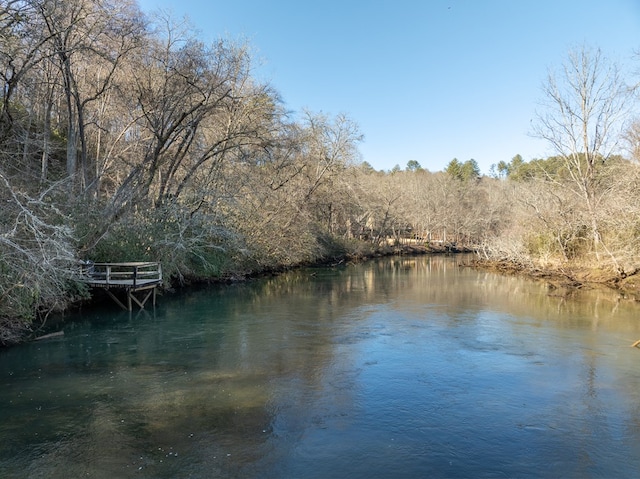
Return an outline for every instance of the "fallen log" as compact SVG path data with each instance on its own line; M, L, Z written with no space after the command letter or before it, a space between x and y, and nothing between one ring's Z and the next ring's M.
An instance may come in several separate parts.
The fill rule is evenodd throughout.
M47 339L55 337L63 336L64 335L64 331L57 331L59 332L55 332L43 335L35 338L36 341L41 340Z

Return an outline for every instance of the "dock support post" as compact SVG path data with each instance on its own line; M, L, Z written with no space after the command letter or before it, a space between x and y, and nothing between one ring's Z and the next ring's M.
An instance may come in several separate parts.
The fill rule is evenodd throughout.
M131 307L129 303L129 308L126 307L108 288L104 288L107 293L122 309L131 311Z
M129 306L131 311L131 299L142 309L144 309L144 306L150 297L153 295L153 304L155 308L155 293L156 287L154 287L148 290L142 300L138 299L133 293L134 292L130 291L129 296Z
M124 310L132 311L134 301L142 310L152 296L152 305L155 309L157 293L156 289L162 282L162 269L160 263L152 262L126 262L124 263L91 263L91 268L83 269L80 280L91 287L104 289L111 298ZM124 292L126 299L120 300L111 289L117 289ZM135 295L140 292L140 296Z
M123 310L132 311L132 306L134 301L142 310L149 299L152 298L153 309L156 305L156 286L149 288L145 291L145 295L142 299L138 299L135 295L133 290L129 288L126 290L126 294L127 298L126 305L121 302L115 294L110 291L109 287L104 289L106 292Z

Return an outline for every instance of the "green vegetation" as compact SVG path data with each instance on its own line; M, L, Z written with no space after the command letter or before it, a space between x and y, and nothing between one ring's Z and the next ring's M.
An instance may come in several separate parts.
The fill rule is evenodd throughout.
M472 159L465 161L467 162L461 163L456 157L450 161L444 171L449 175L458 180L467 182L480 179L481 174L480 169L476 161Z
M134 2L99 3L92 0L62 0L43 10L35 1L16 0L0 8L0 202L0 345L18 341L52 311L59 310L89 294L76 282L79 261L162 261L164 274L175 283L232 278L309 263L370 255L403 243L438 248L452 243L478 248L487 258L536 267L565 268L578 264L608 271L616 277L627 276L640 267L639 217L638 124L620 132L614 127L632 118L624 109L632 103L631 90L603 66L599 53L572 59L578 68L564 70L582 78L565 78L569 90L558 90L557 78L548 83L549 111L538 119L538 133L557 149L557 156L527 162L519 155L494 167L494 177L482 176L476 160L452 160L443 172L429 172L414 160L382 173L359 159L360 131L348 117L302 112L290 116L276 91L252 77L247 46L224 41L204 46L188 28L165 17L145 24ZM630 157L620 155L619 140L630 140Z

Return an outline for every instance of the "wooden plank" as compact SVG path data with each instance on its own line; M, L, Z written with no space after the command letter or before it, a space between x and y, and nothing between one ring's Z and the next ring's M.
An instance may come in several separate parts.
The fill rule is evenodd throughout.
M86 266L97 268L105 268L109 267L118 268L123 268L127 270L133 271L133 268L157 268L161 264L157 262L143 262L115 263L94 263L88 262L86 263L82 263Z
M153 307L156 303L156 289L162 282L162 271L161 264L157 262L133 262L111 263L96 263L84 262L81 266L81 280L91 287L104 289L107 293L121 308L131 311L134 301L142 310L150 298L153 297ZM113 289L124 289L127 298L126 305L111 291ZM146 291L143 297L139 299L133 294L139 291Z

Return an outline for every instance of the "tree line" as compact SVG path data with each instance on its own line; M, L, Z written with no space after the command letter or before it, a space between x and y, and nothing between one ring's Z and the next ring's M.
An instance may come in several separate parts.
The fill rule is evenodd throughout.
M79 261L161 261L166 275L176 282L241 277L252 273L355 255L365 256L403 242L427 245L462 244L478 249L488 258L531 264L587 260L623 275L635 270L637 251L636 192L639 127L627 124L617 133L635 92L620 81L586 93L589 115L577 105L563 104L585 89L561 90L555 79L548 80L549 116L539 118L540 134L558 148L558 155L545 160L498 162L491 175L482 175L475 160L452 160L443 172L428 172L415 161L387 172L377 171L361 159L357 148L363 137L357 125L346 115L287 111L277 90L253 76L249 46L226 40L204 44L188 24L165 15L145 17L134 0L7 0L0 8L0 182L0 344L17 340L48 314L88 295L77 279ZM564 80L584 74L592 81L605 70L599 52L584 52L586 64ZM578 117L585 122L572 139L553 136L562 122L573 126ZM616 146L623 134L633 148L623 157ZM554 99L561 113L553 113Z

